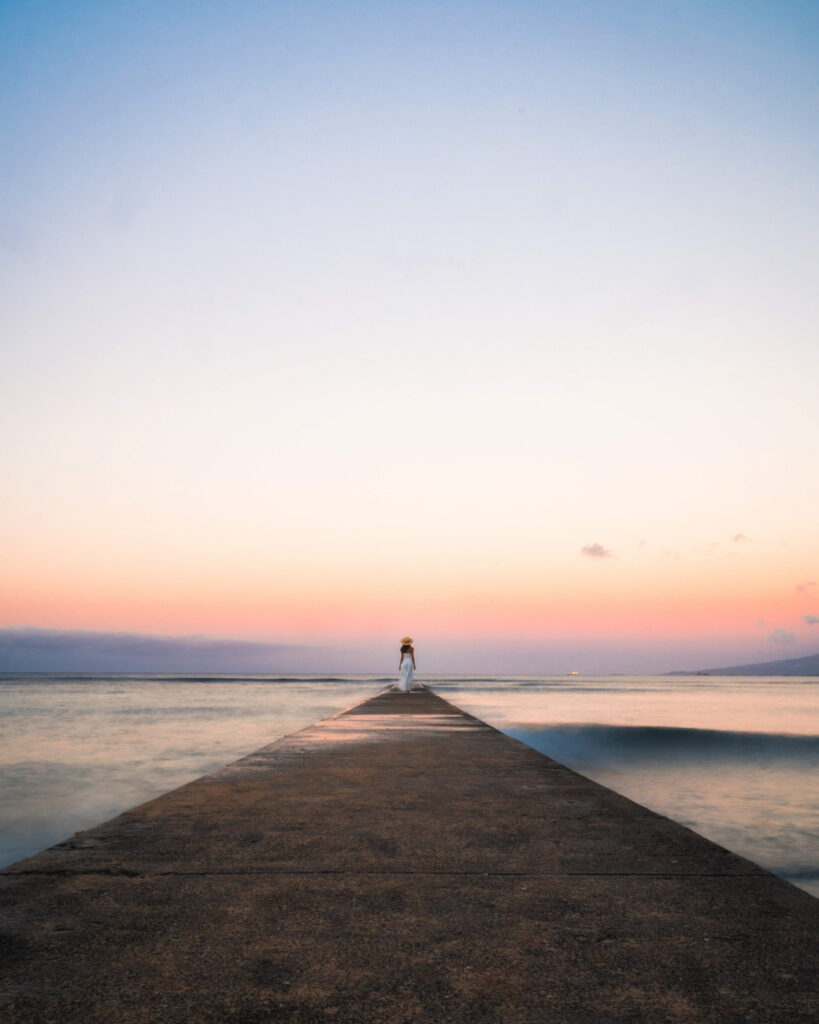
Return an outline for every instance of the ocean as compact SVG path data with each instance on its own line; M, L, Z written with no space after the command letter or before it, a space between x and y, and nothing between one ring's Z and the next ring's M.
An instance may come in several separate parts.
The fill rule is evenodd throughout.
M681 823L819 897L819 679L742 677L554 677L420 676L419 680L458 706L581 773ZM0 866L5 866L372 695L394 682L393 677L351 676L7 675L0 675Z

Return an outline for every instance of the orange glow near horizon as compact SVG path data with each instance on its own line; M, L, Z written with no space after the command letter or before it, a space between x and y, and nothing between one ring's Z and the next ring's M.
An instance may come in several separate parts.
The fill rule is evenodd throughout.
M315 570L277 575L258 566L193 565L155 577L151 571L112 565L81 573L53 564L45 576L6 576L0 596L0 617L4 625L182 634L202 634L288 642L343 641L413 628L429 637L532 639L566 638L604 640L641 638L646 641L703 636L759 637L760 631L796 627L819 603L815 590L797 591L800 575L781 561L775 574L767 560L715 563L674 561L657 572L656 564L631 565L577 556L552 573L510 572L480 573L473 565L467 572L436 577L427 566L404 575L398 589L386 568L376 576L346 578L347 567L327 565L323 580Z

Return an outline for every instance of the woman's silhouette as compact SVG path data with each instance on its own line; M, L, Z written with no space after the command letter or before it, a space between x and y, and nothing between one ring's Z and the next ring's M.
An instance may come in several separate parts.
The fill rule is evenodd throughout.
M413 642L412 637L406 636L401 639L399 668L400 676L398 687L399 690L406 692L412 689L414 679L415 661Z

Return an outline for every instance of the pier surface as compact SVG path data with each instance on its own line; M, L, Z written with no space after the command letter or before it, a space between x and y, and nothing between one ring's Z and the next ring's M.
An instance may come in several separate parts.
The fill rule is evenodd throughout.
M501 734L425 689L411 693L386 692L0 872L0 1019L6 1024L262 1024L267 1021L318 1022L607 1024L611 1022L815 1023L818 1011L815 956L819 901L754 865Z

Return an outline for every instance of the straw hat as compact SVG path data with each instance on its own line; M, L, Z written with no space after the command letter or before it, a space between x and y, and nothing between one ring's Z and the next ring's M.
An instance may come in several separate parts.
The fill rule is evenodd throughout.
M401 644L411 644L414 642L413 641L412 637L406 636L405 636L401 638Z

